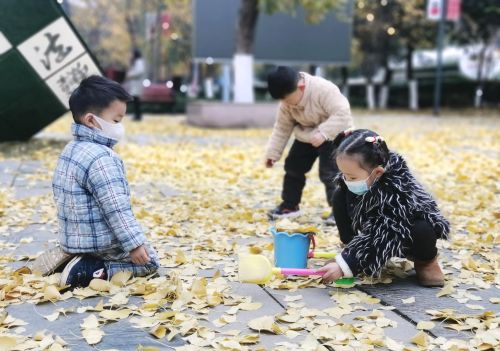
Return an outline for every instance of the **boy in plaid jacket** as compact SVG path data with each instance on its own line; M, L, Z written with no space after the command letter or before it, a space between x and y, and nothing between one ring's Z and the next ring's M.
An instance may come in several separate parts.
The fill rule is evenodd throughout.
M99 76L92 76L83 80L80 85L71 95L69 103L74 120L72 127L73 140L64 149L59 159L53 178L53 190L57 208L59 227L59 239L63 251L76 255L65 267L61 275L61 286L87 286L93 278L109 279L119 271L131 271L134 276L144 276L154 273L159 266L157 254L147 241L143 231L133 214L130 202L130 193L123 162L112 148L124 136L124 129L121 122L126 113L126 102L132 98L118 83Z

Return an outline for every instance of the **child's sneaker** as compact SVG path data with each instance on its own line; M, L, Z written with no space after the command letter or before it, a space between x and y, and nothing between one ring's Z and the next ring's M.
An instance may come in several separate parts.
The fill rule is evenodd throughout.
M56 272L60 272L64 266L74 255L66 253L62 249L58 244L46 250L35 259L34 261L30 262L24 267L18 270L28 273L36 273L45 276L52 274Z
M268 211L268 217L271 219L292 218L297 217L301 215L301 212L298 205L292 208L288 208L286 207L282 204L281 204L272 210Z
M71 286L71 288L82 287L87 287L92 279L106 279L107 277L104 261L94 257L86 255L82 256L76 256L68 263L61 274L60 286Z

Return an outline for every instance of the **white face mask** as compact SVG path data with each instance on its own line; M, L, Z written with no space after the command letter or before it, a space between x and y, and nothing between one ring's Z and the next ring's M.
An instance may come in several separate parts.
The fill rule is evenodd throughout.
M344 183L345 183L349 190L353 193L357 195L362 195L370 190L370 186L368 185L368 181L371 176L373 172L373 170L368 177L366 179L357 181L347 181L344 175L343 177Z
M114 140L119 141L123 140L125 134L125 130L123 125L120 121L120 123L111 123L95 115L93 115L93 116L101 128L100 132L105 136Z

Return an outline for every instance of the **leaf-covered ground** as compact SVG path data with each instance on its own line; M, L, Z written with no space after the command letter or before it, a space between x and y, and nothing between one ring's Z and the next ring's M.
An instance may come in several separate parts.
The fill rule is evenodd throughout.
M28 233L14 241L13 234L35 225L56 233L56 216L49 184L57 158L69 137L70 119L67 115L29 142L0 144L0 258L0 350L71 349L71 343L42 328L35 334L27 332L26 322L8 313L11 306L21 304L54 304L51 313L44 316L47 323L85 313L78 336L97 348L108 336L102 328L125 319L134 327L151 334L162 346L181 338L188 343L178 349L256 350L269 348L269 339L277 350L320 350L329 348L337 350L406 349L488 350L499 346L499 327L500 257L499 253L500 185L500 121L496 117L484 118L447 117L438 119L421 116L368 116L356 117L356 126L372 128L385 137L390 148L403 154L418 177L435 196L452 225L452 241L440 243L441 262L447 276L446 287L435 291L436 299L454 299L456 310L437 307L427 312L428 318L417 323L413 337L400 340L388 336L387 328L399 328L388 314L392 307L379 305L379 300L357 290L326 287L314 278L283 279L278 277L268 284L267 289L283 292L285 310L278 313L266 310L266 304L250 293L252 289L237 282L237 254L250 251L272 256L272 241L267 232L269 224L264 213L279 202L283 172L283 161L270 170L263 168L263 154L270 130L206 130L186 126L183 118L151 117L140 123L126 122L128 141L115 148L125 162L132 191L134 212L161 256L162 276L149 279L119 275L110 282L97 281L89 288L60 293L56 276L13 275L13 268L23 264L18 261L34 258L43 247L27 255L22 249L37 239ZM323 227L321 217L329 214L316 167L311 171L303 198L301 223L317 227L320 231L318 243L322 250L339 250L336 228ZM313 308L301 294L302 289L320 289L332 305L324 310ZM421 330L432 330L437 323L459 331L473 331L463 340L444 338ZM380 280L388 285L395 276L405 276L412 266L408 261L396 260ZM59 301L84 301L96 297L97 303L64 308L58 306ZM260 312L259 317L241 323L242 316L249 311ZM486 302L477 291L494 291ZM401 303L419 305L413 296L408 296ZM351 323L344 322L351 313L355 317ZM371 284L376 282L365 279L358 284Z

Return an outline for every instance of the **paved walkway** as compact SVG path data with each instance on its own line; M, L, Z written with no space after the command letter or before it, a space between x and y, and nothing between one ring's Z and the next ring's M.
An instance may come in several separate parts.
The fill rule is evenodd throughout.
M255 162L241 155L251 142L253 151L264 145L268 131L206 133L172 122L150 119L143 123L149 129L167 123L165 134L152 134L139 125L132 126L129 141L122 151L131 178L134 210L159 249L163 264L162 277L149 281L132 281L125 287L82 299L75 296L57 301L40 303L47 281L41 286L25 281L15 288L9 270L23 265L23 259L32 258L57 237L50 183L55 158L67 140L67 136L55 128L44 133L31 142L18 144L0 144L0 257L6 265L0 276L0 307L19 323L0 322L0 350L17 348L1 346L17 334L17 343L37 349L44 345L60 350L57 335L65 341L67 349L80 350L93 349L137 350L140 345L166 350L177 348L191 350L215 348L222 350L248 349L319 350L362 350L379 349L402 350L404 345L410 349L440 349L459 350L453 345L465 345L462 349L499 346L499 304L498 251L491 242L478 247L441 245L442 259L449 283L445 290L419 287L407 262L396 262L384 277L386 283L360 284L348 289L324 286L316 280L302 278L274 281L267 286L238 283L236 276L237 254L252 246L270 256L270 238L264 233L268 224L263 217L264 209L270 207L279 194L277 187L259 192L259 201L237 200L254 195L255 187L237 186L242 182L258 182L258 172L251 175L232 169L221 169L223 162L208 168L214 157L243 158L231 166L255 167ZM87 318L92 315L99 317L99 329L105 333L100 342L91 347L83 337ZM163 178L154 175L138 176L149 165L140 163L140 158L160 160L163 151L169 165L158 164L158 168L171 172ZM312 208L307 215L316 218L324 211L311 206L322 193L320 182L311 178L312 189L305 204ZM272 324L282 330L277 334L250 330L248 322L266 316L276 317L275 324L262 320L255 323L265 330ZM156 300L149 294L158 293L170 286L175 279L182 281L183 287ZM109 311L132 310L125 318L108 318L98 306L101 302ZM158 323L159 313L174 311L178 320ZM422 321L430 321L433 316L438 317L432 329L421 332ZM203 182L204 175L212 181L202 188L181 185ZM276 169L266 182L279 182L281 171ZM323 227L317 222L326 237L335 236L335 229ZM319 243L334 248L338 241L326 239ZM202 158L203 165L193 159L184 165L186 155ZM367 125L383 123L366 118L360 120ZM183 330L192 316L195 321L191 329ZM404 121L399 124L406 136L410 134ZM155 327L166 325L166 337ZM432 121L446 129L449 123ZM177 323L179 329L174 333L172 325ZM258 303L263 306L249 306L248 302ZM493 148L495 158L500 150ZM156 329L160 338L152 336ZM172 155L173 150L178 152L177 158ZM150 289L147 294L139 289Z

